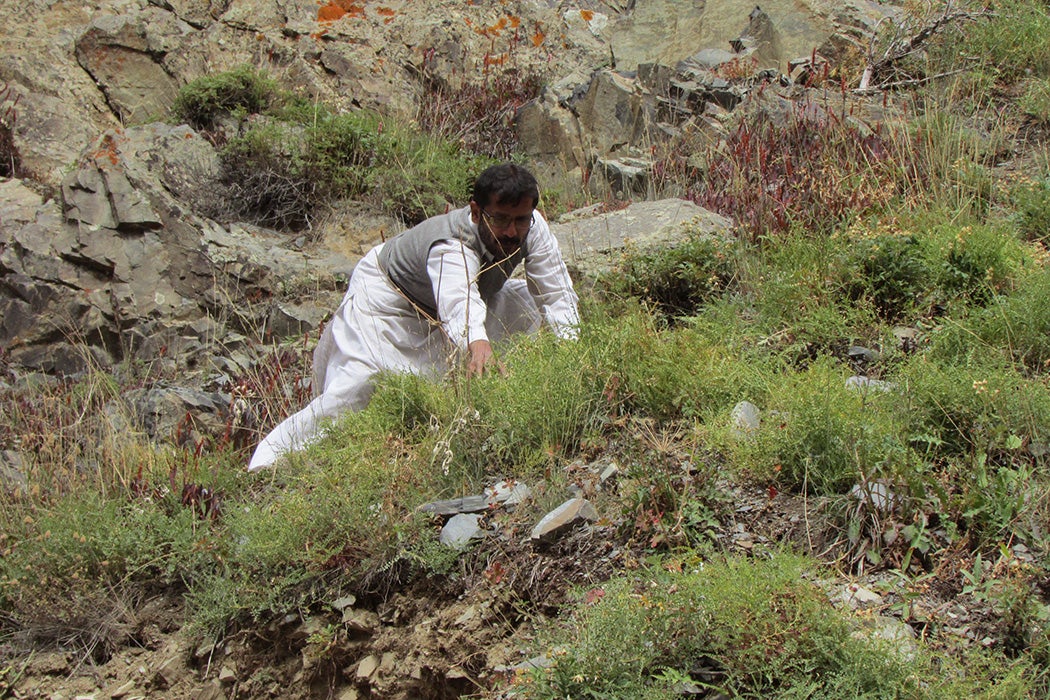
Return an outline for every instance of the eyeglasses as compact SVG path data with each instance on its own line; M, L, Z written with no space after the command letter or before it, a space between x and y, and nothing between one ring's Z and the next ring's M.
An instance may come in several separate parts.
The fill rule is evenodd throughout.
M535 223L535 217L534 213L527 216L516 217L512 217L501 215L491 215L481 208L481 213L485 218L490 228L501 231L507 229L512 223L518 233L524 234L531 230Z

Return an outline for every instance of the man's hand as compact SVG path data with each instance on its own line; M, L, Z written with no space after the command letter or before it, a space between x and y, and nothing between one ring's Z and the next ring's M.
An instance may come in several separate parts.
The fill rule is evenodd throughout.
M494 368L502 375L506 376L507 370L500 361L495 357L491 345L488 340L477 340L472 342L467 346L470 354L467 366L467 373L468 377L481 376Z

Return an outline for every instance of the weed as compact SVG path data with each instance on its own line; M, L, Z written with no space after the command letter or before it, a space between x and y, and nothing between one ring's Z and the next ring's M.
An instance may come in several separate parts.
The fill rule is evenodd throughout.
M1032 581L1042 573L1038 568L1018 560L1009 548L1000 544L997 561L985 560L980 553L974 557L971 569L960 569L963 580L962 594L971 596L976 600L992 604L1000 617L1000 626L1004 647L1008 655L1014 656L1032 647L1038 649L1041 644L1045 644L1046 636L1050 630L1050 607L1041 602L1035 594Z
M235 209L230 213L267 225L296 230L309 226L324 203L334 198L358 196L365 191L364 171L378 159L379 122L366 116L324 116L316 126L304 127L292 123L277 121L262 123L230 141L222 151L222 183L227 188L224 199Z
M901 369L901 381L907 383L910 418L913 422L912 435L932 434L938 437L933 455L974 457L984 452L1008 458L1010 435L1020 435L1037 442L1044 440L1044 415L1050 406L1050 396L1042 382L1026 380L1023 375L994 357L984 358L975 354L966 365L942 365L921 357L908 361Z
M528 479L537 478L561 457L574 454L584 437L596 431L604 402L602 398L603 378L601 372L596 370L602 363L602 349L588 340L578 343L560 343L550 334L520 339L503 348L504 360L511 376L497 380L487 378L467 384L459 400L478 413L477 433L462 432L452 444L458 462L466 472Z
M985 308L971 311L946 320L930 333L930 356L942 361L963 361L967 358L999 358L1034 375L1045 371L1050 357L1050 307L1046 296L1050 291L1050 275L1044 270L1024 276L1015 293L994 297Z
M195 579L215 561L208 523L200 521L191 509L182 508L172 495L153 491L139 498L133 494L106 497L84 490L76 496L65 497L46 509L23 509L25 516L19 527L20 541L9 549L0 566L0 575L8 612L29 634L59 635L66 644L93 649L99 641L99 626L103 620L121 617L122 595L136 596L148 588L157 589ZM105 633L106 638L120 633L117 628ZM108 645L122 640L107 640Z
M173 116L188 123L197 130L213 130L222 117L233 117L239 121L250 115L263 113L276 102L280 93L277 83L263 72L248 66L242 66L233 70L204 76L189 83L181 88L172 106Z
M430 216L443 213L470 200L474 180L480 172L495 162L485 156L472 154L456 142L408 129L390 133L385 157L368 174L368 199L375 202L388 212L410 225L417 223Z
M323 198L316 180L311 179L302 162L300 135L281 123L272 123L254 129L228 143L223 150L221 182L225 189L222 203L232 208L223 218L241 217L265 225L295 229L308 225Z
M105 490L114 485L128 485L143 462L155 464L155 457L129 442L129 434L117 426L131 423L120 402L121 388L113 377L96 369L80 379L57 379L40 375L29 375L20 384L4 385L0 393L0 399L5 407L4 419L0 424L0 448L17 450L26 457L27 476L36 497L59 498L84 488Z
M860 280L852 259L853 249L850 239L840 236L811 236L803 230L794 230L779 238L776 243L760 248L739 267L744 271L737 285L748 294L739 301L743 315L751 320L756 344L788 362L802 366L823 354L843 356L851 344L879 345L881 341L875 307L865 299L850 298L851 292Z
M932 287L933 272L926 260L917 238L914 234L896 235L884 234L876 238L859 241L854 251L860 274L853 284L851 295L855 298L869 297L881 318L891 322L902 320L925 307L924 298Z
M621 457L624 467L618 490L622 503L623 522L630 540L639 542L650 549L663 550L710 545L727 509L726 499L716 486L717 470L713 460L704 461L698 458L698 451L681 429L656 434L651 420L645 420L626 426L628 434L636 436L627 453Z
M606 382L600 403L612 415L631 413L655 418L659 420L708 417L743 399L765 396L767 373L776 371L777 361L770 362L766 353L736 338L730 340L719 332L723 326L701 320L689 327L666 329L659 318L642 309L632 308L623 313L605 317L596 308L593 323L588 325L586 341L594 348L602 348L595 355L595 364L587 367Z
M988 211L996 192L990 168L994 163L1001 145L1001 132L994 131L988 136L961 117L933 103L926 104L920 101L915 118L910 120L906 128L894 130L891 139L895 165L893 175L896 182L896 191L905 205L920 210L951 212L945 219L951 221L965 220L967 215L979 221Z
M724 141L708 150L701 160L706 164L703 173L678 164L667 169L692 173L687 196L694 202L735 219L751 242L781 234L796 226L814 233L828 231L835 225L859 215L885 201L892 192L891 166L892 145L881 129L867 129L844 108L836 109L823 102L803 101L781 108L772 100L765 102L760 91L752 107L737 109L742 115Z
M221 220L242 219L282 229L301 230L312 227L333 201L350 198L369 200L410 224L447 210L452 202L466 201L474 176L493 160L464 150L463 138L455 138L433 125L435 135L428 135L415 126L399 125L367 111L337 115L325 106L309 103L282 89L264 73L245 66L235 70L199 79L183 88L174 104L173 115L209 132L212 142L222 145L219 189L207 196L210 215ZM510 100L511 87L497 85L492 100ZM231 134L219 129L219 120L228 116L238 123Z
M961 299L978 304L986 303L992 296L1003 291L1012 280L1015 262L1019 256L1017 247L1010 241L1010 237L1002 234L987 226L946 226L932 232L931 243L939 247L938 256L941 262L938 277L938 284L950 298Z
M373 201L411 225L433 214L445 213L452 201L466 201L473 175L489 162L461 154L456 145L427 137L411 129L388 126L378 115L362 112L338 115L315 110L309 123L277 120L262 120L240 136L231 139L221 152L224 218L241 217L266 225L297 230L310 227L330 201L347 198L360 198Z

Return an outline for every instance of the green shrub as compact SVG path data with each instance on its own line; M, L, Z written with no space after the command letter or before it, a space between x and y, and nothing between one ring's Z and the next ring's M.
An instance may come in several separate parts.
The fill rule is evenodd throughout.
M308 103L278 88L277 83L262 72L246 67L202 78L182 88L174 106L176 116L203 130L213 128L217 119L229 114L240 121L249 115L261 115L247 123L247 129L223 136L219 190L207 196L209 215L221 219L242 219L267 226L298 231L312 226L338 199L355 198L373 202L410 225L469 200L474 179L493 159L464 152L458 142L420 132L415 126L401 125L364 111L336 115L323 105Z
M946 458L975 458L982 454L1007 458L1015 452L1018 439L1024 444L1048 444L1050 433L1050 390L1039 379L1028 379L998 355L975 353L945 365L924 356L915 356L901 367L898 380L907 387L909 435L931 435L936 448L932 455Z
M421 526L410 514L422 501L434 472L424 461L402 455L400 441L392 440L383 423L373 412L350 413L333 425L329 435L301 453L294 453L275 470L246 477L254 484L247 498L225 511L220 566L194 581L187 594L195 624L207 630L225 622L280 615L323 599L333 590L361 579L371 567L379 567L399 553L399 533L409 530L420 536Z
M134 601L145 591L180 590L211 575L221 557L220 536L212 523L168 494L149 494L138 498L104 497L88 489L80 489L47 508L27 512L20 539L0 557L0 600L9 619L30 634L62 639L64 643L91 650L101 643L118 642L129 630L121 627L127 614L125 595Z
M932 278L928 296L931 305L942 314L957 310L961 312L967 307L984 305L998 295L1008 293L1023 277L1031 258L1011 229L998 225L973 223L963 218L956 223L944 223L940 217L932 219L927 215L911 223Z
M330 205L343 198L357 198L372 201L410 225L436 214L444 213L452 203L465 203L469 198L474 178L488 162L476 157L462 154L456 145L435 140L407 128L390 127L380 116L362 111L338 115L314 110L307 122L265 120L228 142L221 153L223 193L222 199L229 210L225 216L242 217L263 225L299 230L310 226Z
M53 586L58 579L67 577L85 582L98 580L113 583L127 577L170 583L177 580L178 567L176 558L193 540L193 512L177 508L170 514L153 510L147 518L144 504L102 498L99 494L87 492L75 498L69 497L59 500L54 507L29 520L33 524L25 530L23 543L13 549L9 559L5 560L9 581L20 581L23 586Z
M393 145L382 136L384 125L380 116L364 112L356 112L348 114L326 115L306 125L303 138L302 157L305 172L320 183L322 191L331 199L360 196L368 190L368 172L393 156Z
M765 247L761 255L752 262L742 284L751 290L752 320L765 336L763 343L783 354L790 362L802 364L821 354L843 355L849 345L875 343L879 335L875 305L849 295L857 280L851 241L844 236L812 237L801 231L795 231Z
M248 66L242 66L234 70L201 77L182 87L176 97L172 109L174 116L199 130L213 128L217 120L226 116L242 118L250 114L264 113L278 98L280 92L277 83L263 72Z
M989 461L990 455L980 454L971 461L946 470L952 486L942 510L973 543L991 546L1004 541L1020 542L1037 547L1044 541L1042 525L1050 514L1050 504L1038 494L1046 494L1049 483L1045 474L1038 474L1019 439L1008 458L1002 453L995 455L996 465Z
M781 554L766 560L671 561L667 568L681 573L645 569L632 576L614 579L584 594L583 600L563 629L552 629L545 638L553 665L533 672L513 686L521 697L538 699L576 697L615 698L676 698L685 688L694 687L734 697L887 698L920 696L917 662L910 665L876 643L854 633L851 624L831 607L823 593L806 579L811 575L804 560Z
M723 334L725 325L700 321L692 326L667 329L649 311L635 307L611 316L603 316L599 309L591 310L591 323L586 324L583 339L595 349L596 362L592 371L605 382L603 404L610 413L635 413L660 419L701 418L712 415L744 398L751 398L765 391L765 374L779 366L760 348L756 349Z
M965 217L957 223L944 224L942 215L926 213L896 224L889 233L876 227L873 235L861 234L847 251L848 262L840 276L851 281L845 284L851 299L860 302L869 302L880 318L897 323L953 313L966 314L968 308L981 306L1001 298L1026 280L1033 266L1034 257L1017 239L1010 228L1000 225L968 223Z
M1014 265L1014 254L1018 252L1017 246L1002 232L986 226L964 227L959 228L950 226L934 232L933 239L940 242L943 257L938 276L938 284L949 296L960 297L979 304L987 302L993 295L1006 290L1011 282Z
M246 220L267 226L296 230L306 227L317 214L326 198L325 183L311 177L311 169L304 156L305 134L301 128L281 122L270 122L255 127L230 141L221 152L221 182L224 188L221 206L228 207L228 211L217 213L220 217Z
M737 249L741 244L731 240L692 233L680 243L656 250L637 252L628 250L614 270L600 280L600 286L607 294L634 297L655 305L662 313L673 317L693 314L703 304L730 289L738 274L734 264Z
M930 335L930 355L940 361L965 363L971 358L995 358L1036 374L1045 373L1050 362L1050 271L1042 270L1024 277L1011 294L994 297L984 308L955 318L946 319Z
M890 385L846 386L848 373L828 358L819 358L804 371L778 376L769 388L766 401L752 400L761 410L761 427L747 439L725 438L722 446L737 466L761 481L778 483L785 487L823 494L842 493L863 479L895 478L914 463L899 412L899 388Z
M1050 75L1039 78L1028 79L1024 82L1022 95L1019 99L1019 106L1024 113L1037 124L1045 125L1050 123Z
M465 205L471 196L474 180L487 167L495 162L486 156L472 154L453 141L444 140L439 136L430 136L406 127L394 129L388 125L383 132L387 136L385 156L368 173L370 199L411 226L430 216L443 213L452 207Z
M1013 204L1016 210L1014 218L1020 234L1026 241L1046 241L1050 236L1050 180L1046 179L1030 184L1022 185L1013 191Z
M1006 0L996 5L995 12L970 25L963 25L959 32L946 35L934 53L935 66L949 69L956 68L960 56L970 57L978 62L973 70L980 76L1008 83L1030 74L1040 77L1050 77L1050 50L1044 38L1050 33L1050 17L1045 4L1039 0Z
M863 239L856 244L854 253L860 274L853 282L851 296L856 299L869 298L874 305L880 317L890 322L899 321L910 316L921 309L933 286L933 273L915 234L903 235L884 234L872 239Z
M579 341L559 342L550 334L521 339L502 350L509 375L503 378L492 377L470 384L470 404L479 413L486 430L481 440L461 442L457 450L498 470L502 476L538 478L554 458L576 454L584 436L596 430L603 407L602 392L605 379L596 370L603 351L585 331Z

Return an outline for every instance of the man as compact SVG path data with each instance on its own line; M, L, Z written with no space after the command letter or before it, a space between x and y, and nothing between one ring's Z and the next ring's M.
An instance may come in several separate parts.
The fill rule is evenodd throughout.
M493 353L492 343L517 332L535 332L543 319L560 338L574 338L578 323L578 301L554 236L538 210L539 192L534 175L518 165L506 164L489 167L477 178L469 206L429 219L372 249L356 266L342 302L325 329L314 353L313 400L303 409L284 420L261 441L250 460L249 471L269 466L284 452L300 449L319 436L325 420L346 410L362 410L372 397L374 374L386 370L441 376L456 358L465 355L468 377L503 369ZM520 263L524 265L525 279L508 279Z

